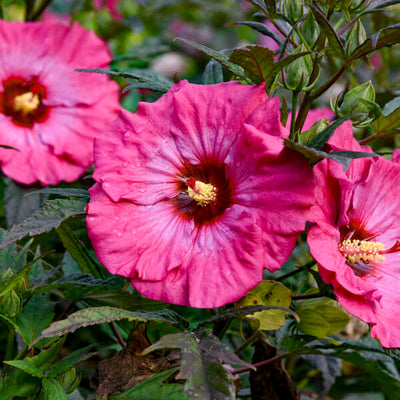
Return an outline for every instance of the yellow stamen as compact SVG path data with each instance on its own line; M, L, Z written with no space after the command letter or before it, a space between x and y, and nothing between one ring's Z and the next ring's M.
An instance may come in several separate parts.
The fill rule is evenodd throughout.
M206 184L200 181L195 181L194 188L188 186L188 192L189 196L193 198L197 203L199 205L203 207L216 200L216 188L211 184Z
M357 263L361 261L365 263L384 261L385 257L382 255L385 250L385 244L378 242L367 241L361 240L352 240L346 239L339 245L339 249L348 262L353 263Z
M19 95L14 98L14 108L15 112L22 111L23 114L27 114L37 109L37 108L40 104L40 100L38 95L31 92L26 92L26 93Z

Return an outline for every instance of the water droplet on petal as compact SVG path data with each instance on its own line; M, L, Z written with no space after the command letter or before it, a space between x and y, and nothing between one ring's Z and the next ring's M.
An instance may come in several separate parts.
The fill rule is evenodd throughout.
M119 231L115 230L113 231L119 239L120 238L122 237L122 233Z
M115 216L114 219L118 221L121 219L119 216Z
M122 163L123 167L128 167L129 163L128 161L125 161Z
M112 185L108 182L104 182L103 185L105 187L109 187Z
M94 221L95 219L95 217L88 217L88 218L90 221Z
M128 137L132 134L130 133L132 132L128 131L124 133L124 137Z

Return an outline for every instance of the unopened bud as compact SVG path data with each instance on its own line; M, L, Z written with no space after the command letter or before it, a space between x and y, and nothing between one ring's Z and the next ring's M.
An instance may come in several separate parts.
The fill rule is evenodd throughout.
M301 91L306 89L312 70L312 61L311 57L307 54L298 58L290 64L285 68L286 76L283 76L283 84L287 89L297 91ZM303 45L301 45L291 54L297 54L305 52L305 49Z
M319 35L320 29L319 31L319 26L311 13L309 13L303 22L301 28L303 36L307 43L311 49L313 47Z
M349 31L346 37L346 48L347 54L351 54L359 45L365 42L367 35L366 37L366 32L362 23L359 19L358 19Z
M295 22L300 19L303 15L303 5L301 1L299 0L283 0L281 4L281 10L282 14L286 16L290 21Z

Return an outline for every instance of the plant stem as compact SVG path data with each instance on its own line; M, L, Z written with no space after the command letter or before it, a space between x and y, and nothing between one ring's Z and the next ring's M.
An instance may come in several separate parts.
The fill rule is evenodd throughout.
M122 347L122 348L126 349L127 348L126 344L116 326L114 322L110 322L109 324L114 334L115 335L117 340Z
M392 136L398 134L400 134L400 131L398 130L394 130L396 131L393 131L381 134L375 134L365 138L359 141L360 145L364 145L378 139L383 137Z
M34 15L32 16L30 20L33 21L37 20L41 15L45 9L49 6L52 0L45 0L41 5Z
M281 354L267 360L262 361L251 365L253 366L251 367L246 367L235 370L231 373L234 375L239 374L250 371L254 368L258 368L263 366L288 357L301 354L302 352L303 351L298 351L296 352L289 352Z
M234 353L237 354L244 350L246 347L252 343L257 340L260 335L260 331L256 331L254 334L247 339L236 349L235 349Z
M35 0L26 0L25 17L25 21L30 21L30 15L34 7Z
M295 125L297 108L299 92L296 89L294 92L293 90L292 101L292 113L291 117L290 134L289 139L293 141L295 141L297 135L296 134Z
M303 268L298 268L290 272L280 276L276 278L275 277L275 281L281 281L286 279L292 276L296 275L301 272L304 272Z
M296 295L292 296L292 300L296 300L311 299L315 298L324 297L324 295L320 292L316 293L300 295Z

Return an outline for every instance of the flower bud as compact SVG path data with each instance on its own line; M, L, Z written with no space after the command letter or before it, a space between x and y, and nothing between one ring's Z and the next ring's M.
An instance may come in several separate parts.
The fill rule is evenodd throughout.
M311 13L309 13L303 22L301 28L303 36L309 46L309 47L313 47L318 37L320 30L319 31L319 26Z
M312 125L310 129L299 134L299 143L305 145L308 143L316 136L322 131L329 126L329 120L325 118L317 121Z
M368 113L370 109L365 102L360 101L360 98L369 102L374 102L375 98L375 91L371 81L370 81L358 86L349 91L344 95L340 105L336 110L336 113L341 117L353 113Z
M63 375L60 382L63 387L63 388L67 394L69 394L73 392L79 385L81 378L80 376L76 376L76 368L72 368L63 374Z
M299 57L285 68L286 76L282 77L283 81L283 85L289 90L300 91L307 89L307 85L312 71L312 58L308 55L304 55L306 56ZM291 54L298 54L306 51L303 45L301 45Z
M282 14L286 16L287 18L293 22L295 22L300 19L303 15L303 5L301 1L297 0L284 0L282 1L281 10Z
M12 291L7 292L7 294L2 297L0 301L0 313L9 317L13 317L21 311L22 307L21 301L15 290L10 290Z
M361 44L365 42L367 35L366 37L366 32L362 23L359 19L356 22L349 31L346 37L346 50L347 54L351 54L354 50L357 47Z

